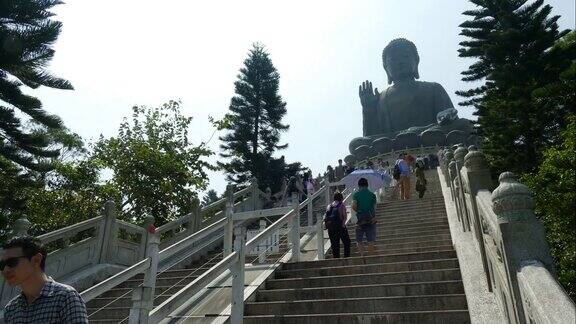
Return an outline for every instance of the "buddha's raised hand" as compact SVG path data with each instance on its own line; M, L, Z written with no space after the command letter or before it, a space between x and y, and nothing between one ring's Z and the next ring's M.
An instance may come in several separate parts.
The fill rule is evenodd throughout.
M364 81L359 87L359 95L361 102L362 107L365 108L375 108L377 104L379 96L379 93L377 88L376 87L373 91L372 84L372 83L368 81Z

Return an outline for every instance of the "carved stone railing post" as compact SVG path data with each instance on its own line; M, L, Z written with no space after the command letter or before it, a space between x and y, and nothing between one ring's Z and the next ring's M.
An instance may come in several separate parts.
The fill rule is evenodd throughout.
M258 182L256 177L252 177L254 178L251 178L251 192L252 206L251 210L257 210L261 209L260 202L260 191L258 187Z
M518 323L524 323L525 319L517 275L523 261L530 260L540 261L554 276L555 272L554 265L545 236L544 227L537 219L534 213L534 204L531 192L528 187L518 182L516 176L510 172L503 172L499 178L500 185L492 192L492 208L497 217L499 227L501 235L501 251L505 265L508 282L510 300L508 304L512 306L510 319Z
M155 233L156 230L155 225L155 218L150 215L145 218L143 225L147 232L146 231L147 234L142 236L141 241L140 254L140 258L144 258L149 255L148 250L150 246L149 241L151 237L150 233ZM156 236L158 235L153 235Z
M466 202L466 197L464 193L464 186L461 175L460 171L464 164L464 159L468 151L465 147L459 146L456 150L454 154L454 158L456 170L456 174L455 183L458 190L456 194L457 199L459 199L460 213L462 217L464 231L471 231L470 218Z
M230 322L234 324L239 324L243 322L244 308L245 269L245 239L246 231L243 226L238 226L234 231L235 236L234 247L235 252L238 253L238 259L235 263L231 265L230 270L232 277L232 286L231 311Z
M265 249L264 251L260 251L260 248L258 252L259 253L258 258L258 262L262 264L266 262L267 252L269 245L267 244L265 245ZM259 228L260 232L263 232L266 228L266 226L267 224L265 219L260 219L259 222Z
M312 197L313 193L307 193L308 198L307 209L307 222L308 228L307 232L311 234L314 232L313 211L314 213L313 206L313 201Z
M223 249L223 256L225 257L232 253L233 235L233 230L234 226L232 218L234 206L233 189L232 185L228 185L226 191L226 196L225 215L227 220L224 228Z
M29 221L25 215L24 214L21 218L17 219L14 223L14 227L12 233L12 237L26 236L28 235L28 231L31 226L31 222Z
M318 260L324 260L324 253L325 255L324 246L324 225L322 212L317 215L316 232L317 254Z
M441 161L441 168L443 172L445 179L446 184L452 188L451 183L451 181L449 171L449 164L453 158L453 152L448 148L446 148L442 156L443 157Z
M159 259L159 237L155 233L154 223L152 222L148 227L147 236L146 257L150 259L150 266L144 274L144 278L142 286L134 288L132 299L133 304L130 311L129 324L147 324L148 322L149 313L153 308L153 303L155 295L155 289Z
M300 212L298 196L296 193L292 193L292 199L293 215L291 220L290 229L289 235L292 246L291 250L292 252L292 257L291 262L298 262L300 257L300 231L299 233L300 225L299 223L300 219Z
M477 241L481 256L483 267L486 277L489 291L492 291L492 284L490 280L489 269L487 258L486 249L484 243L483 229L478 208L478 204L476 198L479 190L485 189L490 190L491 188L491 175L484 154L473 147L469 147L469 152L464 159L464 166L461 171L461 175L466 179L467 189L469 192L471 199L471 208L472 214L471 216L473 225L474 235Z
M331 203L331 188L329 185L330 183L329 178L330 177L326 176L325 181L325 193L324 191L325 197L325 204L326 206Z
M118 249L118 228L116 222L116 215L115 204L112 200L108 200L104 205L102 222L99 229L99 254L98 263L115 263L116 257L116 253Z

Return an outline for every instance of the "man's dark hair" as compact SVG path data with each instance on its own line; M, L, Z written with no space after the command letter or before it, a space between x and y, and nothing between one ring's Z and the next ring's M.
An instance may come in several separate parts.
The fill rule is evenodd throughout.
M368 182L366 178L360 178L358 181L358 186L361 187L368 187Z
M336 201L342 202L344 198L343 197L342 193L341 193L337 191L334 193L333 200Z
M31 236L20 236L11 239L7 242L2 245L2 249L21 248L24 256L30 259L34 256L39 253L42 255L41 268L43 272L45 269L45 265L47 254L46 250L39 239Z

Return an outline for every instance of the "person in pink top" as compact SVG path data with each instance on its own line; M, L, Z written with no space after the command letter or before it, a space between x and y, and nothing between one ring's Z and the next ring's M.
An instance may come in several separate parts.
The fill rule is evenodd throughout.
M351 243L346 224L347 214L345 205L343 202L343 195L339 192L335 192L334 196L334 200L329 206L328 204L324 222L330 238L332 254L334 258L340 258L340 241L342 241L344 248L344 257L350 257L350 247Z

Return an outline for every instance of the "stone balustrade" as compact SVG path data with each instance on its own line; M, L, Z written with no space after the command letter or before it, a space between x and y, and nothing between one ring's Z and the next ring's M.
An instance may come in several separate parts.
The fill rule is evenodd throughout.
M373 163L380 159L384 162L388 162L391 168L397 159L399 154L403 152L411 155L415 157L422 156L422 157L427 156L426 157L430 154L437 155L440 150L440 147L436 145L437 146L430 146L424 147L424 146L413 148L407 148L403 150L392 150L386 153L362 156L362 160L357 160L354 156L350 155L346 156L344 160L348 165L354 164L358 167L366 167L368 160L369 158Z
M49 247L50 252L47 258L46 273L57 280L73 285L77 290L81 291L114 274L145 259L150 237L147 230L154 222L153 218L148 218L142 227L116 218L116 206L111 200L105 203L101 215L55 231L41 235L38 238ZM258 209L263 205L263 197L268 195L258 189L255 178L247 188L233 192L233 187L228 187L226 197L200 209L197 198L191 200L191 212L156 229L155 237L159 240L157 249L162 250L223 219L227 204L231 203L234 212ZM18 291L11 287L0 277L0 307L4 306ZM25 218L16 220L13 227L12 236L27 235L32 224ZM202 248L208 249L222 242L222 233L214 233L216 239L209 241L213 244L200 244ZM201 248L194 246L196 252ZM161 265L165 268L170 265Z
M467 147L459 146L454 150L446 149L440 153L440 166L445 177L446 183L450 185L452 199L454 200L462 231L471 231L478 247L489 290L494 294L508 323L576 323L576 306L558 283L555 274L554 263L551 257L543 226L534 214L534 204L531 192L528 187L519 182L514 174L507 172L501 174L496 189L483 153L474 146Z

